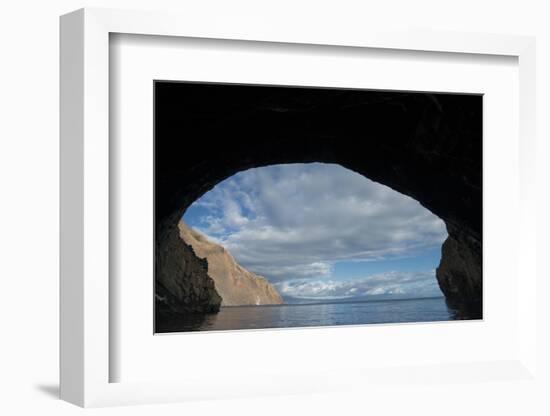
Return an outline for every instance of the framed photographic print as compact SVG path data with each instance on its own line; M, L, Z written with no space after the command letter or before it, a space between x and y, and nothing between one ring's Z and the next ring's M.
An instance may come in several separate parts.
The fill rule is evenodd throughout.
M534 39L506 35L401 33L313 31L306 36L297 28L279 29L243 17L241 22L193 20L192 16L86 9L61 17L61 208L61 396L82 407L366 388L391 383L522 381L533 378L536 337L534 294L536 275L530 260L535 220L529 215L533 130L529 118L534 112ZM507 224L508 239L502 239L502 224Z
M155 333L192 331L298 327L482 319L482 95L403 92L355 89L154 81L155 147Z

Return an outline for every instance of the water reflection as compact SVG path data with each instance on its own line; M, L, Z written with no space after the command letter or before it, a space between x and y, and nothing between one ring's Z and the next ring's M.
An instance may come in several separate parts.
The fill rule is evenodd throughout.
M362 302L312 304L227 307L222 307L218 314L204 315L191 314L166 317L161 317L157 321L156 332L176 332L276 328L370 324L377 323L420 322L472 319L480 319L476 312L466 313L447 303L444 298L422 299L390 300Z

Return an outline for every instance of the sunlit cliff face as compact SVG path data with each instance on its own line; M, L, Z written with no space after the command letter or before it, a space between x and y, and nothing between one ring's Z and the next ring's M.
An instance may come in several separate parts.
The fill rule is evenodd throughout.
M265 276L286 299L333 299L369 296L387 296L410 297L441 296L434 271L439 263L442 243L447 236L444 223L414 200L336 164L309 163L276 165L242 171L221 182L189 207L183 218L186 223L228 249L238 262L252 272Z

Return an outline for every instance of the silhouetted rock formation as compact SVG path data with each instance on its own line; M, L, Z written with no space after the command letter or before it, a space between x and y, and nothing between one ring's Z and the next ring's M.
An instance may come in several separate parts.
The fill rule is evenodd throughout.
M482 288L481 247L476 250L470 249L468 245L462 244L454 238L455 232L447 238L443 244L441 261L439 266L436 270L436 276L440 287L442 291L446 296L449 305L458 310L463 309L462 314L475 318L481 317L482 309ZM469 243L473 245L477 242L473 241Z
M156 318L175 313L214 313L219 311L222 300L215 288L214 281L209 277L207 271L208 267L207 261L196 256L191 246L182 241L179 235L178 220L170 221L167 226L157 232L157 244L164 248L156 252L155 296Z
M282 304L283 300L277 291L266 279L251 272L239 265L225 248L208 240L205 236L195 230L190 229L182 220L179 224L180 235L186 244L191 245L196 256L206 260L208 265L208 274L215 283L216 290L222 299L221 306L255 305Z
M482 97L473 95L386 92L351 90L259 87L254 86L175 83L156 83L155 93L156 111L155 135L156 145L156 194L157 252L165 252L167 240L158 234L168 226L174 226L190 204L221 181L242 170L273 164L317 162L336 163L392 188L417 200L446 223L449 237L443 248L441 264L437 270L438 282L448 301L481 311L482 283ZM156 276L165 274L164 263L156 261ZM201 303L207 310L211 304Z

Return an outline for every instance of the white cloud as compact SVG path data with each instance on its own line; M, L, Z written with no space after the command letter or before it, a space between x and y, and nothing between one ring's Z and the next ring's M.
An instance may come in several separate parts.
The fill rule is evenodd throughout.
M340 261L370 261L413 255L427 248L440 246L446 237L445 224L414 200L338 165L314 163L310 164L278 165L244 171L222 182L194 203L208 213L190 224L229 249L238 262L249 269L273 280L330 276L332 265Z
M433 270L428 272L417 272L413 273L395 272L382 273L358 279L336 280L315 279L287 280L276 283L276 287L283 296L306 299L342 299L354 297L389 295L414 296L440 296L441 294L435 279L435 274Z
M283 265L261 264L259 263L253 267L254 272L264 276L268 276L272 280L284 279L289 277L294 278L319 277L325 277L330 276L333 268L331 263L325 262L315 262L311 263L290 265Z

